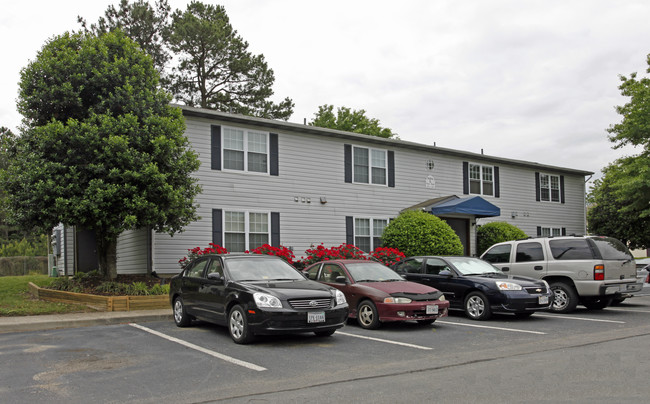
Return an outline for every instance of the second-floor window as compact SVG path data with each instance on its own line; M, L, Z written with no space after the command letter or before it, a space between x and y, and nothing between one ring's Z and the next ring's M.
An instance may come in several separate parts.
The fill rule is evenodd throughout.
M223 127L223 167L227 170L235 170L249 172L268 173L268 134L264 132Z
M381 185L387 185L387 154L386 150L373 149L358 147L353 147L353 174L354 182L359 183L365 183Z
M492 166L469 163L469 193L474 194L492 196L494 195L494 173L493 166Z
M560 176L555 175L543 174L539 174L540 192L540 201L560 202Z

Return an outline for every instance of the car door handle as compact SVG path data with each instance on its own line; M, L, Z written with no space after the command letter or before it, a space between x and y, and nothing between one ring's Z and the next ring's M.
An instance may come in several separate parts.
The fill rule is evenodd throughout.
M505 272L509 271L509 267L505 267L501 268L501 270Z
M539 270L543 270L543 266L534 266L534 270L539 271Z

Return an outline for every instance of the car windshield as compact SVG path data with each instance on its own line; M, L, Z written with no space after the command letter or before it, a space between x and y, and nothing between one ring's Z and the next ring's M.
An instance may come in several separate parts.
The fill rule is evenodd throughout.
M449 257L451 258L446 258L456 269L459 272L463 275L474 275L497 274L502 272L497 268L487 262L476 258L462 257Z
M300 273L284 261L280 259L252 258L237 258L226 260L226 267L232 280L237 281L277 281L284 280L289 281L306 279Z
M365 262L363 263L346 263L345 265L355 282L378 282L401 281L404 279L391 269L379 263L373 262Z

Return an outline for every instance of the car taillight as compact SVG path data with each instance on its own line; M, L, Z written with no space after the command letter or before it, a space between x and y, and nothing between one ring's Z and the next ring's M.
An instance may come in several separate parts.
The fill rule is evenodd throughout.
M603 281L605 278L604 269L604 265L598 265L594 266L594 280L601 281Z

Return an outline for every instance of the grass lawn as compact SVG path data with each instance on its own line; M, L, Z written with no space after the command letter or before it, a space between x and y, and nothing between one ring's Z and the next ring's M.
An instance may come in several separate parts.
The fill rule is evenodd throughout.
M42 301L33 299L28 292L28 283L31 282L40 287L47 286L54 279L45 275L27 275L25 276L8 276L0 277L0 316L16 316L65 313L91 311L93 310L81 305L67 304Z

